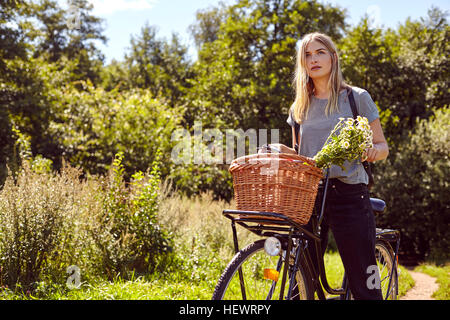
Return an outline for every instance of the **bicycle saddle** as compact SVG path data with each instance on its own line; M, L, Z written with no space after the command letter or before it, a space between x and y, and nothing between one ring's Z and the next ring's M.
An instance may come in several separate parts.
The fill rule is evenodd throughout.
M371 205L374 212L378 212L380 213L384 211L386 207L386 203L382 200L377 198L370 198Z

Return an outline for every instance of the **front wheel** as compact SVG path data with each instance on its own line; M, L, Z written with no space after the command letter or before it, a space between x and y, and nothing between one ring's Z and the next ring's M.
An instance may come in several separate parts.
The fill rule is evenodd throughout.
M243 249L237 253L226 268L219 281L215 289L212 300L266 300L279 299L282 279L282 268L285 250L282 250L280 254L276 256L271 256L266 253L264 249L264 244L265 240L258 240ZM291 299L299 300L314 299L314 292L310 277L308 277L304 267L300 262L295 278L294 284L292 290ZM283 299L286 298L289 287L289 279L287 279ZM292 273L288 271L288 276Z

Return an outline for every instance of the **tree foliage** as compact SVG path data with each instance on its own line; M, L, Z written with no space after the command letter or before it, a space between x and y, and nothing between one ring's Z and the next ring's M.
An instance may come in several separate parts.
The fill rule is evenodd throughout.
M144 172L153 160L158 149L164 153L164 161L168 163L172 142L170 141L171 133L181 119L179 111L168 107L152 97L151 93L147 90L137 89L121 92L114 90L108 92L100 88L96 88L88 82L84 82L82 90L72 87L66 87L59 98L57 114L49 129L49 136L53 136L60 150L60 156L80 166L91 174L105 174L117 152L123 152L125 160L122 162L128 173L125 177L130 178L130 172L137 171ZM170 165L161 169L165 176L169 173Z
M68 23L72 17L73 12L66 9L61 8L57 2L53 0L40 0L39 2L31 4L32 16L37 19L38 23L35 29L33 40L37 42L33 51L34 57L45 57L46 61L53 62L59 61L63 57L76 62L76 67L72 75L72 80L84 80L88 79L96 84L100 79L99 74L104 59L103 55L95 44L95 40L106 43L106 38L103 34L104 31L101 19L92 15L91 13L93 6L86 0L73 0L69 3L77 9L76 14L79 19L77 27L69 28Z
M287 1L282 0L262 1L249 0L240 2L221 11L224 17L214 19L222 21L219 30L214 32L216 40L204 42L199 52L199 59L195 65L196 77L192 82L193 86L188 95L190 104L185 117L190 125L196 118L219 127L262 128L283 128L285 123L285 115L292 102L293 92L291 84L296 46L297 41L305 34L319 29L337 39L341 38L344 25L344 15L342 11L330 6L324 6L315 1ZM204 12L198 26L202 26L209 16ZM211 15L217 15L219 11L212 9ZM209 28L204 38L215 39L208 36ZM286 140L287 136L284 132L282 137ZM195 33L195 37L200 37L199 33Z
M162 151L162 178L171 177L180 191L190 195L209 190L219 197L229 200L232 196L232 183L225 160L217 164L207 162L175 164L170 156L176 142L172 140L172 133L182 126L192 138L195 122L200 120L204 130L214 128L224 133L224 129L279 129L280 143L291 145L291 130L286 123L287 112L294 99L293 80L297 42L308 32L319 31L329 34L337 44L345 79L351 84L368 90L380 110L381 121L390 146L390 159L374 168L379 181L374 192L387 199L391 212L382 223L388 226L400 226L411 245L404 246L406 252L424 256L426 251L439 247L435 236L425 231L416 236L410 217L413 213L417 224L429 227L446 221L434 220L433 213L439 212L444 217L448 216L448 202L440 188L448 188L443 160L444 154L436 149L448 128L448 123L439 119L446 117L449 100L449 62L450 50L448 14L434 7L420 20L408 19L395 29L376 29L366 16L355 26L347 26L342 8L312 0L241 0L231 4L224 3L199 11L190 29L198 51L198 59L192 61L187 54L188 49L176 34L169 39L159 37L157 26L143 25L140 34L132 36L124 59L105 65L103 55L96 46L96 41L106 42L102 20L92 14L92 7L87 0L73 1L80 14L80 28L68 28L67 22L71 13L55 0L1 1L0 15L0 184L6 178L6 166L17 169L23 145L40 167L60 169L63 158L82 168L86 174L106 174L117 152L123 152L124 178L131 179L134 172L145 171L155 158L157 149ZM412 203L423 205L411 208L403 196L396 196L403 186ZM421 190L415 180L426 181ZM203 148L210 148L209 141L202 141ZM441 237L447 237L440 228L437 232ZM421 221L418 207L426 217ZM216 141L219 146L224 146L224 141Z
M402 241L402 251L420 258L431 258L436 261L445 262L450 258L448 251L450 235L450 203L448 199L448 190L450 186L450 137L449 133L450 123L450 108L446 107L435 111L434 115L427 120L422 120L418 122L413 133L398 146L396 157L385 161L379 169L384 173L376 175L375 193L387 202L388 209L387 214L379 217L380 224L389 228L397 228L401 231Z
M430 8L428 16L418 21L413 21L409 19L396 30L389 29L385 31L373 28L366 17L341 40L339 47L341 52L343 73L350 83L364 88L369 91L382 112L381 119L390 142L394 143L403 138L403 134L414 128L417 118L428 118L432 113L434 108L440 108L449 103L450 99L448 84L450 65L448 58L450 51L449 41L450 37L450 30L447 19L447 14L435 8Z
M128 71L128 85L132 88L142 88L149 89L154 96L159 96L163 97L173 106L182 104L182 98L185 94L188 86L187 79L191 78L190 62L187 57L187 47L181 44L179 37L175 34L173 34L170 42L157 38L157 28L147 24L142 28L140 36L131 38L131 47L125 58L126 67Z

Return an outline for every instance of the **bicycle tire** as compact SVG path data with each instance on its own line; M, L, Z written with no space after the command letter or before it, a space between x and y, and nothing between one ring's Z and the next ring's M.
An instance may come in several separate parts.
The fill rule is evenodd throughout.
M279 277L278 281L273 281L262 279L262 273L265 268L273 269L275 260L283 259L281 257L284 249L280 255L273 257L268 256L264 250L264 244L265 240L258 240L239 251L230 262L224 271L219 280L212 297L213 300L239 300L244 299L241 289L241 284L238 270L241 268L243 275L245 286L245 298L253 300L265 299L269 298L274 299L279 299L279 289L281 285L282 270L279 270ZM292 299L314 299L314 290L311 280L301 262L297 270L296 281L292 293ZM283 299L285 299L289 288L289 279L287 279ZM269 263L261 263L260 259L268 258ZM255 281L251 287L246 284L251 280ZM265 287L261 289L256 288L256 284Z
M381 281L380 286L382 291L383 299L387 299L396 300L398 293L398 274L397 270L391 271L395 263L394 258L394 253L392 248L390 244L383 240L377 239L375 246L375 253ZM392 272L392 277L390 288L390 293L387 298L387 291L389 284L389 279Z

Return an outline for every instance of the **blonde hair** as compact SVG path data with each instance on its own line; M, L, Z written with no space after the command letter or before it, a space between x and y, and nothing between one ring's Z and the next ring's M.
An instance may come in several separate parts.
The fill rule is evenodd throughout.
M340 67L338 54L335 45L329 36L316 32L305 35L302 39L297 52L296 65L293 84L296 92L295 100L292 106L294 118L296 122L301 123L306 117L310 105L311 97L314 92L314 85L313 80L308 76L306 65L306 48L309 43L313 41L317 41L324 45L331 55L332 63L330 76L328 82L328 88L330 91L330 96L325 110L327 115L338 110L338 103L339 93L341 89L347 87L343 79Z

